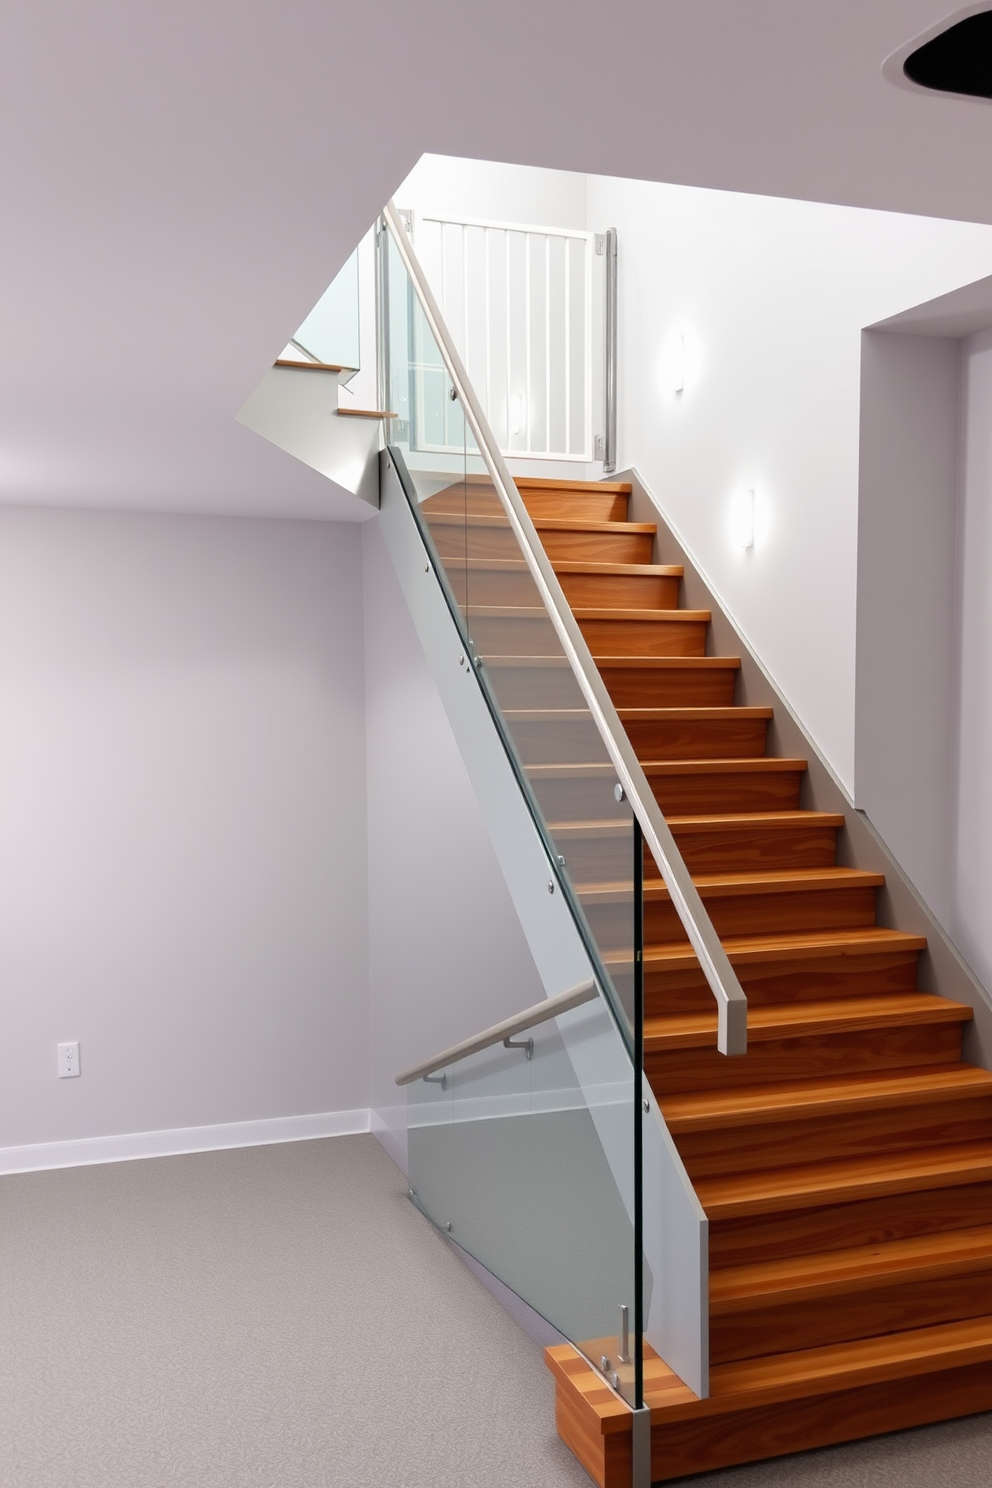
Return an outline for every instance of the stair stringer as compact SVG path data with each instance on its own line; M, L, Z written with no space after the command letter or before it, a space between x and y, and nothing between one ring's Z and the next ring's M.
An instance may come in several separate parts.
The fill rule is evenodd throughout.
M488 705L435 572L433 558L422 537L388 450L380 454L380 525L383 538L476 797L512 901L545 991L550 997L594 975L589 956L562 893L548 893L548 884L559 882L559 871L543 844L494 723ZM700 1399L708 1396L708 1223L647 1081L641 1082L648 1109L642 1111L645 1185L644 1246L645 1290L650 1300L644 1336L663 1361ZM626 1108L597 1106L589 1106L606 1157L622 1196L631 1192L631 1145ZM585 1069L586 1042L582 1035L581 1008L559 1020L560 1031L580 1085L587 1089L604 1079L602 1068ZM433 1050L411 1051L411 1060L428 1056ZM452 1026L457 1028L457 1006L452 1005Z
M970 1006L975 1016L964 1032L963 1057L967 1062L992 1070L992 996L974 973L865 814L859 810L726 609L717 593L712 590L660 503L633 466L611 478L631 482L630 519L658 523L656 562L683 565L685 607L711 610L710 635L713 654L740 655L738 703L775 708L768 734L768 753L807 759L801 808L843 814L846 823L838 837L837 864L885 874L885 886L878 891L878 921L927 938L927 948L919 957L918 988Z

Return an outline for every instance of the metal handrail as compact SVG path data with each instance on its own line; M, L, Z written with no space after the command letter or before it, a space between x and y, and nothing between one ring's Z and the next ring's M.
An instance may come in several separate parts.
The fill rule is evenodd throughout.
M747 999L709 917L591 655L496 442L392 201L382 212L391 237L413 285L423 313L443 357L468 424L487 463L499 497L566 656L608 752L624 794L638 822L718 1006L718 1051L729 1056L745 1053L747 1040Z
M522 1032L596 999L598 992L596 983L590 980L529 1008L405 1071L395 1077L395 1083L399 1086L410 1084L486 1048L505 1041Z

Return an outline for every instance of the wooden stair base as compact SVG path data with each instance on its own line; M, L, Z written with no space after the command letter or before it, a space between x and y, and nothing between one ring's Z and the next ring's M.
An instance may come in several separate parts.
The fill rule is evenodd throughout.
M711 1372L711 1396L701 1401L656 1358L645 1358L645 1398L652 1410L652 1483L843 1442L992 1409L992 1317L984 1317L826 1347L714 1366ZM631 1470L631 1415L626 1405L576 1351L567 1345L546 1349L545 1358L556 1384L557 1431L600 1488L628 1488Z

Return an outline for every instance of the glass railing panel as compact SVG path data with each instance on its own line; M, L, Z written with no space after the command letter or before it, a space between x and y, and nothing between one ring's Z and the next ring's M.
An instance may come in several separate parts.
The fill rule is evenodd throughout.
M433 1222L578 1347L630 1403L634 1403L635 1244L634 1240L633 1067L606 1003L599 998L516 1036L521 1047L492 1046L409 1086L409 1181L417 1203ZM622 1307L627 1308L627 1341L625 1346Z
M633 1074L640 1069L635 969L635 825L606 746L500 491L490 456L479 449L454 390L451 370L393 239L381 239L380 306L384 389L391 412L390 453L494 721L587 954L597 999L527 1032L534 1053L494 1046L409 1085L410 1182L429 1217L576 1344L632 1403L640 1381L636 1158L640 1101ZM547 526L542 534L552 561L569 561L568 526ZM621 1345L621 1306L628 1308L629 1340Z
M582 931L633 1037L633 820L627 802L617 798L617 774L485 458L466 422L442 354L394 244L387 237L385 285L389 396L396 415L389 439L405 467L410 496L512 760L582 924ZM568 561L581 546L567 526L550 525L541 533L551 560Z
M291 345L319 362L357 371L360 366L359 272L357 248L341 269L294 336Z

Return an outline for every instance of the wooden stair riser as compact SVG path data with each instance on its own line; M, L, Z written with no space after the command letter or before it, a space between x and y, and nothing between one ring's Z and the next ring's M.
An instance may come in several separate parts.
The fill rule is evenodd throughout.
M919 952L911 951L852 956L838 953L814 959L778 960L768 963L738 964L735 968L750 1005L756 1007L785 1002L821 1001L831 997L863 996L912 991L917 985ZM654 970L649 961L645 968L645 1011L648 1016L707 1010L712 1007L712 992L699 968L675 972Z
M710 1318L710 1360L713 1365L775 1353L810 1348L992 1314L992 1265L967 1274L909 1282L896 1282L816 1299L765 1307Z
M855 1440L992 1409L992 1364L982 1363L959 1369L942 1370L783 1403L722 1414L718 1417L652 1425L652 1483L657 1483L693 1474ZM630 1480L630 1454L622 1458L619 1444L610 1439L610 1470L597 1479L601 1488L625 1488Z
M747 1056L728 1060L713 1049L680 1049L664 1053L646 1052L644 1064L650 1082L662 1104L666 1093L756 1085L786 1079L813 1078L956 1061L960 1056L961 1024L905 1026L750 1043Z
M695 814L742 813L753 811L795 810L799 807L800 790L804 772L799 770L753 771L743 768L737 772L714 773L656 774L648 770L648 778L658 804L666 816Z
M778 893L752 892L743 887L738 894L715 896L700 888L704 905L719 936L757 935L782 930L816 930L873 925L875 918L876 888L829 886L817 889L786 889ZM602 947L609 948L629 943L633 893L631 882L629 890L617 890L611 902L601 903L601 898L578 887L579 899ZM644 933L647 946L658 942L671 943L688 940L685 928L669 897L660 898L647 892L644 904ZM568 864L574 881L574 867Z
M761 757L765 754L767 719L745 717L740 719L692 720L672 719L622 720L626 732L640 760L689 760Z
M719 936L755 935L783 931L815 930L872 925L875 921L876 888L838 885L812 889L784 889L780 892L750 892L743 887L738 894L717 896L701 889L704 904ZM646 898L644 915L646 943L671 942L686 936L676 911L667 897L663 899Z
M777 826L763 823L749 827L745 824L704 828L681 826L676 819L669 824L687 867L694 873L826 867L833 866L836 860L837 827L828 825L805 824L800 820ZM646 857L646 873L650 878L655 873L653 862Z
M682 580L676 576L657 575L647 572L642 575L630 574L606 574L595 572L568 572L559 567L556 571L559 582L570 605L576 608L587 607L657 609L675 609L679 607Z
M629 496L621 493L608 492L588 492L574 493L518 487L525 506L533 521L554 519L585 520L592 522L627 521ZM505 509L494 487L489 482L457 482L423 503L424 510L431 518L443 515L462 516L505 516Z
M563 657L545 658L496 658L483 655L482 660L488 684L498 704L503 711L534 709L549 710L586 710L585 701L567 662Z
M618 655L656 657L670 656L701 657L705 655L709 621L695 619L673 620L586 619L579 615L579 625L593 658L610 657Z
M992 1223L992 1182L977 1182L892 1194L828 1206L786 1209L779 1213L745 1216L709 1222L710 1265L716 1269L771 1260L783 1256L802 1256L928 1235Z
M600 531L578 532L552 529L541 533L541 540L550 561L554 564L560 561L580 561L651 564L655 537L649 533L633 533L620 529L615 533L605 533Z
M580 628L593 655L614 655L619 648L627 655L664 657L704 656L707 623L694 620L584 620L580 617ZM549 615L542 609L537 614L489 613L484 606L473 607L467 611L466 623L477 650L482 654L497 656L548 655L558 646L557 635Z
M626 665L622 659L600 660L598 670L616 708L728 706L733 704L739 667L729 659L723 666L713 664L666 669Z
M620 527L614 532L574 530L553 527L540 533L542 543L551 561L599 561L617 563L651 563L654 539L650 533L630 531ZM427 527L440 557L446 564L448 560L520 559L521 550L511 527L498 520L488 525L481 522L465 523L454 515L438 514L426 516Z
M728 1116L726 1126L693 1133L675 1133L675 1142L692 1181L711 1175L761 1170L861 1156L868 1152L881 1153L992 1139L992 1096L964 1096L949 1101L920 1103L909 1101L905 1105L805 1118L802 1110L779 1121L755 1124Z
M749 848L746 833L722 834L741 844L738 853L709 848L705 834L681 831L676 820L668 822L688 868L694 873L828 868L835 865L835 828L803 829L800 823L794 831L784 827L772 841L770 850L760 855ZM617 881L631 877L629 832L620 832L614 823L589 823L569 829L569 846L563 848L574 883ZM591 719L585 714L570 726L563 722L527 724L519 714L510 719L512 736L525 763L579 763L590 756ZM660 881L660 872L649 850L645 849L643 873L646 886Z

